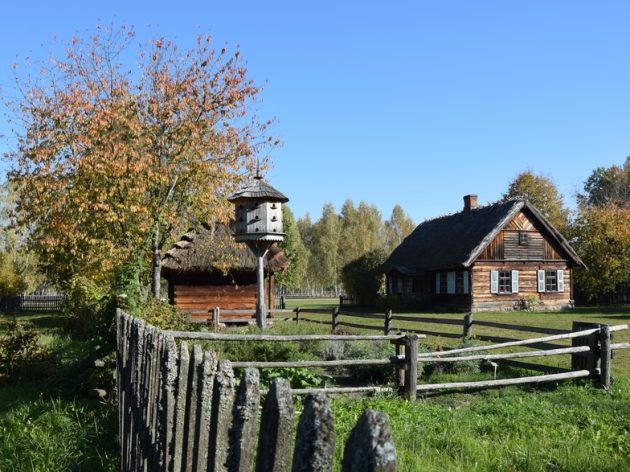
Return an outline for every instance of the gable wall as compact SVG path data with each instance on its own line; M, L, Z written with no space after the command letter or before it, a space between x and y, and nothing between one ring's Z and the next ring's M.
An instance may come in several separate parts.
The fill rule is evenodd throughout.
M505 227L485 249L480 255L477 260L499 260L522 261L551 261L564 260L557 244L552 238L545 238L543 231L522 211ZM528 239L528 245L519 245L519 232L526 232Z

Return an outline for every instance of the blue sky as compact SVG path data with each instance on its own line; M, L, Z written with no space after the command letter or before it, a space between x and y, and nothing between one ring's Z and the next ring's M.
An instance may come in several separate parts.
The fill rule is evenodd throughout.
M279 120L274 130L284 145L273 153L275 167L269 176L271 183L289 196L295 214L318 217L325 202L331 202L339 209L345 198L377 204L386 218L397 202L417 221L461 209L463 194L477 193L481 203L497 200L517 173L529 169L553 178L569 204L594 167L621 163L630 152L630 2L560 0L486 1L250 1L111 1L96 2L60 1L52 2L6 2L0 22L0 85L5 91L11 88L11 66L18 56L46 57L53 36L63 39L93 31L97 22L135 25L139 41L157 33L174 39L185 48L199 32L211 32L218 46L239 46L254 80L267 84L257 113ZM0 135L9 133L5 123L0 122ZM0 141L0 153L9 144Z

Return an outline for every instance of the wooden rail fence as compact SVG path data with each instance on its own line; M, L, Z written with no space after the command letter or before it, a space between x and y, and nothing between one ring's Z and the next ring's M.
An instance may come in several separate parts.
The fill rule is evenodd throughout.
M295 440L293 436L293 393L286 379L275 379L264 398L260 386L258 369L246 367L237 390L232 363L218 360L213 352L204 352L197 343L189 350L186 340L176 344L176 333L162 331L118 310L117 315L117 378L119 409L119 435L121 439L121 470L218 471L327 471L333 469L334 423L328 397L318 390L305 396L303 412L299 420ZM358 420L345 445L341 471L370 470L396 470L396 454L387 417L379 412L367 410ZM258 412L261 401L263 406L259 432Z

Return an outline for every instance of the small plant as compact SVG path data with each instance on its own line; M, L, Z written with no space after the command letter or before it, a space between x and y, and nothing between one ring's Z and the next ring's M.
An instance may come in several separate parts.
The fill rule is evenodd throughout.
M323 387L328 382L332 380L330 376L315 372L309 369L303 368L280 368L278 369L263 369L261 372L261 384L264 388L268 388L272 381L276 378L284 378L288 380L292 388L296 389L301 388L306 388Z
M535 295L528 295L519 299L515 306L515 310L530 312L535 311L539 308L540 302L539 298Z

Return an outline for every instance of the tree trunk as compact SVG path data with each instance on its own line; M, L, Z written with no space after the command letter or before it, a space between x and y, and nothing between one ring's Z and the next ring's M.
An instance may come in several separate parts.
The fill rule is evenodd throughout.
M152 266L151 291L154 298L159 299L160 295L161 283L161 253L159 248L155 247L153 251Z

